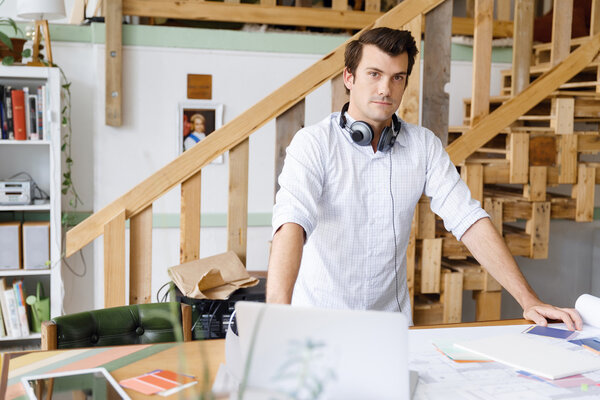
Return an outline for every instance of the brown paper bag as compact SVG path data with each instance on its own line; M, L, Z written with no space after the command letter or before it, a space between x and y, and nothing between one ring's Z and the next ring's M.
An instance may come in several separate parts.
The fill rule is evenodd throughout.
M250 276L242 263L233 251L228 252L198 260L192 261L169 268L168 272L169 276L183 294L188 297L198 299L226 300L236 289L243 288L252 287L258 284L259 280Z

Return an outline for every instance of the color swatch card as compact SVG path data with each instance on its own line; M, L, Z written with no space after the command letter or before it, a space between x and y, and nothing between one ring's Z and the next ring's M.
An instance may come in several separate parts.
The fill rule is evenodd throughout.
M136 377L123 380L119 382L120 385L126 388L135 390L145 395L159 394L165 396L169 395L186 388L192 386L197 383L195 377L174 373L176 372L161 370L156 370L146 374Z
M533 325L522 332L525 333L532 334L536 335L568 340L572 339L577 336L577 332L549 327L546 327L538 325Z

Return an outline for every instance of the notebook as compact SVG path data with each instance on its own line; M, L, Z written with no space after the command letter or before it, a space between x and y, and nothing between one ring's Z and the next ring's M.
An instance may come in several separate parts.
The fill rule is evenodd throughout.
M584 351L573 351L563 347L558 343L550 343L546 340L530 335L518 333L501 336L496 336L465 342L455 343L456 347L466 350L512 367L521 370L550 379L557 379L600 369L600 358Z
M53 372L44 374L22 377L21 382L25 390L28 399L33 400L37 400L34 389L39 381L53 378L53 398L71 398L71 392L75 390L85 390L91 398L119 399L130 400L130 398L104 367L96 368L58 372Z
M409 399L412 391L409 387L408 354L408 326L406 317L400 313L372 311L332 310L250 302L236 302L236 314L241 353L246 365L247 388L272 391L286 394L292 398L337 399ZM414 373L410 378L416 386L417 377Z

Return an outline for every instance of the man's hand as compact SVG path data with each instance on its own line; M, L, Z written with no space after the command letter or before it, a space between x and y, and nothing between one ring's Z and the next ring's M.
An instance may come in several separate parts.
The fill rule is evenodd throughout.
M560 308L547 304L541 303L524 308L523 317L526 319L534 321L538 325L547 326L547 319L563 321L562 322L566 325L569 330L581 330L583 327L583 323L580 315L575 309L569 308Z

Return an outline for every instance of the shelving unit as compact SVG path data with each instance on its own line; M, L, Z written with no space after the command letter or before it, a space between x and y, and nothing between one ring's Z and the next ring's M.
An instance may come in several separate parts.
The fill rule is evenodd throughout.
M0 276L11 282L15 279L23 278L26 295L34 295L38 281L42 283L46 296L50 296L50 317L61 315L63 297L62 288L62 273L61 252L62 246L61 223L61 161L60 74L57 68L17 66L6 67L0 65L0 84L20 88L27 86L34 93L38 86L46 85L46 112L44 116L44 140L0 140L0 179L6 179L20 172L27 172L33 178L37 185L49 195L49 202L42 204L20 205L0 205L0 221L26 221L32 219L32 214L37 218L48 219L50 226L50 268L38 270L12 269L0 271ZM30 346L40 341L41 335L34 333L25 337L0 337L0 351L19 343Z

